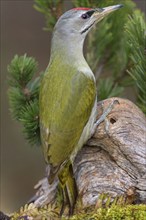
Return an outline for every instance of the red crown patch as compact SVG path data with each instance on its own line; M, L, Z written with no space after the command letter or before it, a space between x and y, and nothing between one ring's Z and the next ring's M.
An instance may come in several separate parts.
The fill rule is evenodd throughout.
M72 10L84 10L85 11L92 10L92 8L88 8L81 7L77 8L73 8Z

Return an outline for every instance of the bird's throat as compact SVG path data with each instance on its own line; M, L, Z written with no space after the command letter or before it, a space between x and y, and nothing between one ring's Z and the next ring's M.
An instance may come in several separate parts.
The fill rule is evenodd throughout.
M81 40L76 38L76 39L72 37L72 38L59 37L56 35L54 35L52 40L51 55L51 60L57 57L60 57L63 61L65 63L70 64L74 66L78 66L82 64L82 65L85 64L87 65L87 63L84 57L83 53L83 49L84 39Z

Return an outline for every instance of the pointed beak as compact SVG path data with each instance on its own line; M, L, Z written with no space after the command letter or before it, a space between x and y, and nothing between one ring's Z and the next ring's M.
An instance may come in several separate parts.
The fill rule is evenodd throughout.
M98 21L102 19L112 12L121 8L122 7L124 6L120 4L118 5L110 6L103 8L99 9L95 9L95 11L93 15L94 19L98 19L96 20Z
M102 20L105 17L112 12L121 8L122 7L124 6L120 4L118 5L110 6L103 8L96 8L88 11L90 12L87 13L91 12L92 14L88 22L83 27L81 31L81 34L85 33L89 33L88 32L94 25L95 24Z

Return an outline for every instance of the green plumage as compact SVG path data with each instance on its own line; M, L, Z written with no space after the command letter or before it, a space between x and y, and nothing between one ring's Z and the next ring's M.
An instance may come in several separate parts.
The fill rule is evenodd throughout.
M76 146L79 140L83 130L89 118L95 101L96 89L95 83L94 79L92 75L90 77L79 71L72 66L61 61L63 59L54 59L50 64L43 79L41 86L40 95L40 115L41 135L45 158L54 168L58 167L65 161L69 159L72 152Z

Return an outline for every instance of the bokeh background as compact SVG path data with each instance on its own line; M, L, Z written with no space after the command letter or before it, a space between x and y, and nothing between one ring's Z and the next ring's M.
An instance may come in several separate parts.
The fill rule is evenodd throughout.
M0 59L1 61L0 65L1 73L0 71L1 81L1 91L0 95L1 101L1 138L0 170L0 209L6 213L10 213L16 210L27 201L34 193L33 187L37 182L40 179L44 176L45 170L45 166L43 156L40 148L30 147L24 138L20 124L12 120L10 116L7 94L8 87L7 82L8 73L7 72L7 66L10 62L15 54L22 55L26 53L30 56L34 56L39 63L39 71L45 70L46 66L48 65L50 52L50 46L51 34L42 30L45 25L45 21L44 16L37 12L33 7L33 0L0 0L1 17L0 18L1 29L0 42L1 55ZM146 5L145 0L134 0L142 11L146 11ZM66 0L66 10L71 7L69 0Z

